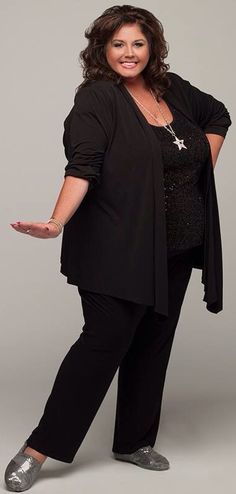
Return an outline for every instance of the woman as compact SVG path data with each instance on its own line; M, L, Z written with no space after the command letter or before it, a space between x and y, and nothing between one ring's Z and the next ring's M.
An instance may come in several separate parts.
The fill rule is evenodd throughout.
M76 286L80 295L85 323L79 338L72 346L61 364L41 420L7 467L4 477L8 488L17 491L27 490L33 484L47 456L71 464L93 420L119 366L116 418L112 452L115 459L130 462L141 467L160 471L170 468L169 460L153 449L158 431L164 382L174 336L182 305L193 267L202 269L202 281L205 290L204 297L209 311L216 313L222 310L222 253L218 210L213 169L231 121L229 114L223 103L192 85L177 74L168 72L169 65L164 63L167 47L160 21L147 10L127 5L110 7L87 29L88 46L81 54L85 77L75 96L74 105L64 123L65 129L63 140L68 161L65 170L65 179L52 215L47 223L18 222L11 225L18 232L40 238L55 238L62 232L61 271L67 278L67 282Z

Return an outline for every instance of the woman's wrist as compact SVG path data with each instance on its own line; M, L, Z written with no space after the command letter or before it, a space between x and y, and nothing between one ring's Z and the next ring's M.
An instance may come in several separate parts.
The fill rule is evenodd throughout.
M64 225L58 220L56 218L52 217L46 222L48 223L52 223L56 225L58 229L60 235L61 231L62 233L63 227Z

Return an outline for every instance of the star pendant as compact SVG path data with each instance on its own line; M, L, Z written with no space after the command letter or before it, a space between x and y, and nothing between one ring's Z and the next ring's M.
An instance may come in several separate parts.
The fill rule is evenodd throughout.
M173 140L174 144L178 145L179 150L181 150L183 148L187 149L188 148L184 145L184 141L183 139L181 140L177 138L176 139L174 142Z

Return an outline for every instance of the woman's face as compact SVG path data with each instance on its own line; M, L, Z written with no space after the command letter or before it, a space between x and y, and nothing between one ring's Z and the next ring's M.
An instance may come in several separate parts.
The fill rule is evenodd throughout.
M146 37L142 32L138 24L134 23L135 24L126 24L114 32L112 36L106 45L106 55L107 61L111 68L126 80L132 81L137 79L147 64L150 56L148 41Z

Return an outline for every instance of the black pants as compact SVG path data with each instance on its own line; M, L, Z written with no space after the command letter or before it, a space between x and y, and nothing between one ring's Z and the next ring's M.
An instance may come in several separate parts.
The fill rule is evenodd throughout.
M174 336L182 304L192 270L190 259L191 249L168 258L169 298L169 316L165 317L153 311L153 307L139 304L111 296L79 289L85 323L78 339L71 347L61 364L38 426L33 431L26 441L27 445L54 459L71 463L91 424L106 394L116 372L119 366L116 416L112 452L131 453L143 446L150 445L154 447L159 425L164 382Z

